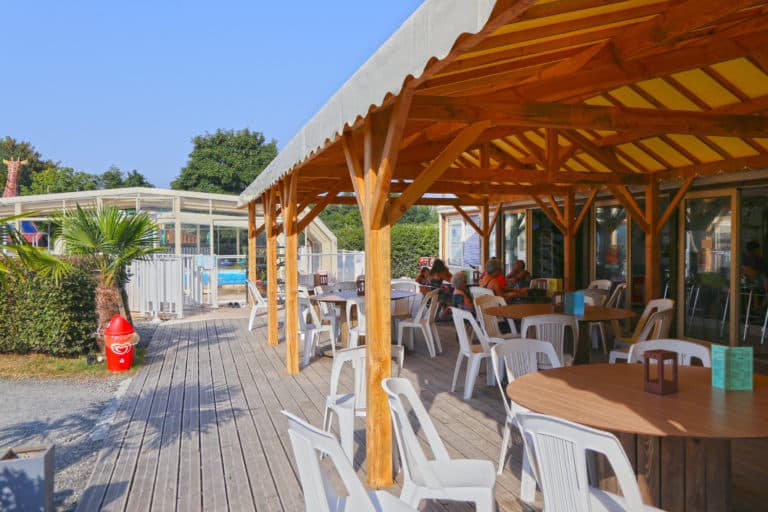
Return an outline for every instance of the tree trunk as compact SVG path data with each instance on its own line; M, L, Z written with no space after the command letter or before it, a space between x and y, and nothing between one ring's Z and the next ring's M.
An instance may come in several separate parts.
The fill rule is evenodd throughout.
M120 290L115 286L106 286L100 278L96 288L96 308L98 321L97 342L100 350L104 351L104 344L103 333L106 326L114 314L119 313L122 305L122 300Z

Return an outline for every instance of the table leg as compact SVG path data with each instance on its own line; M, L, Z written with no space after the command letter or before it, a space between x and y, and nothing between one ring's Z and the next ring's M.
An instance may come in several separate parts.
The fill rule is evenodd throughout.
M576 354L574 354L574 364L589 364L590 362L591 343L590 334L590 323L585 321L586 322L579 322L579 334Z
M348 330L348 321L346 313L346 308L343 303L340 312L340 330L341 344L342 348L347 348L349 335Z

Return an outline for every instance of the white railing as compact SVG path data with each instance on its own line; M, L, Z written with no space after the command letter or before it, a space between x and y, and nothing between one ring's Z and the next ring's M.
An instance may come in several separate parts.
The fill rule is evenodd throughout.
M333 283L343 281L354 281L356 277L365 273L365 253L361 251L343 251L336 253L314 253L306 252L304 248L300 248L298 263L299 272L300 276L311 276L315 274L325 272L328 276L328 282Z

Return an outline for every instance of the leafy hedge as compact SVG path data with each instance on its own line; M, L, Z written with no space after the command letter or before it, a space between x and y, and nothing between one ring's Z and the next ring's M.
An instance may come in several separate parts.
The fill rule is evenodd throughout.
M396 278L403 276L416 277L419 271L418 262L420 256L438 256L438 224L395 224L391 229L391 277Z
M74 356L83 354L95 348L96 315L95 302L95 281L87 271L78 268L65 276L57 286L50 279L30 275L24 280L9 276L5 284L0 285L0 353L36 353L60 356Z

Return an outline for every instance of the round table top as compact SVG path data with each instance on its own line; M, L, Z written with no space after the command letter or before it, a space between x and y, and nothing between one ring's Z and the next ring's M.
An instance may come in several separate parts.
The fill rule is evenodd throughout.
M597 364L566 367L530 373L507 385L507 394L514 402L535 412L556 416L603 430L661 437L665 436L727 439L768 437L768 376L755 375L753 391L726 391L711 387L711 369L699 367L679 367L678 392L666 395L657 395L643 391L643 364Z
M318 301L338 303L345 303L350 299L360 297L355 290L346 290L342 291L332 292L312 296L311 299ZM391 300L397 300L413 296L419 293L405 290L392 289L390 297Z
M504 306L492 307L487 309L488 314L495 316L517 319L522 319L529 316L548 314L555 313L552 304L546 303L541 304L513 304ZM593 306L585 306L585 311L584 315L575 315L578 321L591 322L630 319L637 315L633 311L625 309Z

